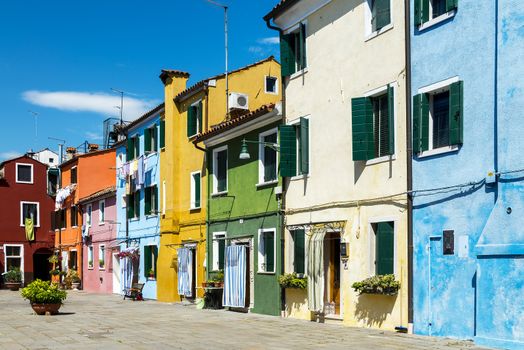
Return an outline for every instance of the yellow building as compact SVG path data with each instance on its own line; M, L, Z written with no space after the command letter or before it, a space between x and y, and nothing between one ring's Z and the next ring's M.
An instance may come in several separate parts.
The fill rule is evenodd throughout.
M226 74L214 76L198 82L189 87L185 87L190 74L181 71L163 70L160 76L165 88L165 146L161 151L160 157L161 171L160 177L161 189L161 234L160 249L157 264L157 296L159 301L173 302L182 300L178 290L178 252L180 248L187 248L190 252L189 286L190 292L184 298L191 299L203 297L202 283L206 277L206 219L207 175L203 150L196 147L192 142L197 134L227 120L257 109L263 105L278 102L281 98L280 64L272 56L266 59L230 72L228 76L228 98L226 102Z

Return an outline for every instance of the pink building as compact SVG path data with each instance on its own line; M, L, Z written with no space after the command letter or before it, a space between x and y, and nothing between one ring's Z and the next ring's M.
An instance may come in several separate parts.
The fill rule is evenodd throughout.
M82 210L83 224L82 228L83 246L83 288L85 291L98 293L121 293L119 263L118 259L116 255L120 251L116 239L118 224L116 221L116 186L112 186L94 193L79 200Z

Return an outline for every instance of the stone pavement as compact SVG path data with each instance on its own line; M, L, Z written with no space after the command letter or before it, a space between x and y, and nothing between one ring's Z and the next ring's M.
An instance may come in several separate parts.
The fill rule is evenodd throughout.
M19 293L0 289L0 349L211 349L401 349L428 350L461 349L481 349L470 342L424 337L367 329L351 328L336 324L324 324L252 314L243 314L220 310L197 310L191 305L160 303L153 301L134 302L115 295L100 295L71 291L57 316L35 316L27 301L23 300Z

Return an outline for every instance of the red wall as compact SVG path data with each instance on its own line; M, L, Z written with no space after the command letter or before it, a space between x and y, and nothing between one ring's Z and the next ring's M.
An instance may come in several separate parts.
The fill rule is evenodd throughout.
M4 261L4 244L24 244L24 281L27 283L33 279L33 255L36 250L51 252L53 247L54 239L54 232L51 231L51 213L54 209L54 199L47 194L47 166L27 156L23 156L3 163L5 178L0 180L0 273L5 272ZM20 201L39 202L39 227L35 227L35 241L28 242L25 237L25 231L24 227L20 226L21 218ZM16 183L16 163L24 163L33 164L33 184L28 184Z

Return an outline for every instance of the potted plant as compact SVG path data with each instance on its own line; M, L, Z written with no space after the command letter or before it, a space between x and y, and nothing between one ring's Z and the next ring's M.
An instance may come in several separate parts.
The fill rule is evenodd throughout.
M57 264L59 261L59 259L57 255L52 255L48 258L48 262L53 264Z
M78 290L78 289L80 286L81 280L79 276L77 271L74 269L70 269L65 279L71 280L70 281L71 285L73 289L74 290Z
M215 287L223 287L224 283L224 272L221 270L219 270L216 275L215 278L214 283L215 281Z
M22 283L22 276L21 272L19 268L14 268L14 269L8 271L8 272L4 273L4 280L6 287L10 289L12 291L18 291Z
M93 268L93 260L89 260L88 262L88 266L89 268Z
M21 294L23 298L28 300L36 314L40 315L49 314L57 314L59 309L62 305L62 301L66 299L67 293L59 289L57 285L50 282L37 279L31 283L26 287L22 289Z
M400 287L400 282L396 281L394 274L389 274L385 275L377 275L366 279L362 281L353 283L352 288L361 295L362 294L376 294L387 295L392 296L397 294Z
M297 273L292 273L284 274L280 276L279 277L279 283L281 287L282 288L303 289L307 289L307 278L303 277L298 277Z
M99 259L99 268L103 269L105 264L104 259Z
M155 279L155 273L153 269L150 269L148 273L148 279L153 280Z

